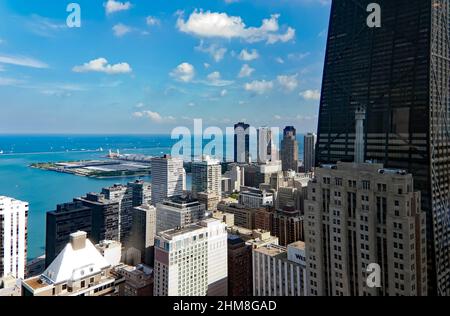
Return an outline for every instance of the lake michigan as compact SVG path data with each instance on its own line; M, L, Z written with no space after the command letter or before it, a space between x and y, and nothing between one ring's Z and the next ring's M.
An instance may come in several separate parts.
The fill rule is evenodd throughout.
M32 259L45 253L45 215L47 211L55 210L57 204L73 201L73 197L78 197L90 192L99 192L104 187L117 183L126 183L135 179L136 177L107 179L96 179L29 168L30 163L98 159L104 157L110 149L114 151L118 150L122 153L133 153L154 156L170 153L172 145L177 141L171 139L169 135L116 135L110 136L88 135L79 136L67 135L0 135L0 163L0 195L7 196L29 202L28 235L28 258ZM299 137L300 148L302 148L303 138ZM142 178L147 181L151 181L151 176ZM103 149L102 153L99 149Z

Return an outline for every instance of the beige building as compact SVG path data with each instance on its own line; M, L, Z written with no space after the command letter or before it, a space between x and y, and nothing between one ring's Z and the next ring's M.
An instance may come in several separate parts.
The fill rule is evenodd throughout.
M101 254L86 236L86 232L78 232L70 235L70 241L66 246L45 271L42 275L30 278L22 281L22 296L115 296L118 294L119 286L123 283L123 279L112 274L111 271L111 265Z
M307 296L306 268L305 255L305 246L303 242L297 242L285 247L271 244L260 247L253 250L253 296Z
M305 203L305 235L310 295L347 296L390 296L403 295L408 296L425 295L427 291L425 214L421 210L420 192L413 192L413 176L401 170L384 169L383 165L367 163L360 164L348 163L339 163L335 165L325 166L316 169L315 177L308 186L308 199ZM376 264L381 270L377 273Z

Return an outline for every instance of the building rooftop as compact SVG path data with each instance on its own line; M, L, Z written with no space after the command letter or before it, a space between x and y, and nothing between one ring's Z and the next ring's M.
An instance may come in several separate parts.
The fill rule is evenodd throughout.
M71 235L71 240L44 272L41 277L50 284L57 284L65 282L69 280L75 280L90 275L97 274L102 270L110 266L106 260L95 247L90 240L86 239L86 232L78 232Z
M271 244L260 247L255 250L255 251L259 252L271 257L279 257L277 256L287 257L287 248L282 246Z

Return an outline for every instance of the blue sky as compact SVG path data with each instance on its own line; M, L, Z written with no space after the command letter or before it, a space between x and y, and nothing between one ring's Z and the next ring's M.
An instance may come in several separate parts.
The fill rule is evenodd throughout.
M81 28L68 28L66 6L73 1L15 0L0 1L0 133L168 133L176 126L192 126L193 118L202 118L206 126L231 126L242 119L255 126L274 126L295 125L300 132L314 131L316 126L319 98L330 6L329 0L204 0L200 1L180 0L77 0L81 8Z

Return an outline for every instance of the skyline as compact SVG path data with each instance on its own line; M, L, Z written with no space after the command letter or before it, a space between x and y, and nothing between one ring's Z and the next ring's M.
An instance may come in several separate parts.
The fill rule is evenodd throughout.
M3 2L0 6L0 15L5 16L0 22L0 84L0 92L3 96L3 114L0 118L0 134L167 134L176 126L191 126L194 118L202 118L207 126L229 126L239 121L245 121L257 126L278 126L293 125L302 133L316 130L326 37L330 6L328 1L307 0L251 3L247 1L173 1L167 4L160 0L149 3L136 0L128 2L108 1L78 1L81 8L81 28L68 28L65 24L67 3L52 5L20 0ZM223 27L210 27L213 19L223 21Z

